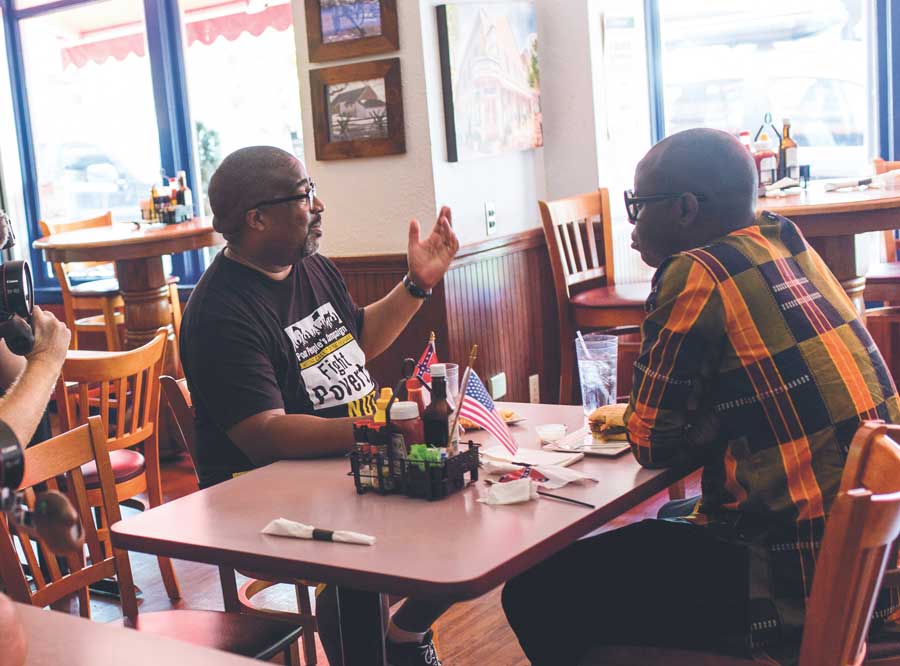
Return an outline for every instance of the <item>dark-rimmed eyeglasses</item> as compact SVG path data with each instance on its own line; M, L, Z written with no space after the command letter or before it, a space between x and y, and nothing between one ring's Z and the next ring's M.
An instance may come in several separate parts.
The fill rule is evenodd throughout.
M312 209L316 195L316 189L315 184L310 181L306 192L298 194L270 199L261 201L250 207L249 210L270 206L278 205L295 201L300 201L307 209Z
M632 223L636 221L642 206L650 203L680 198L689 193L694 195L698 201L703 201L707 199L704 194L690 192L674 193L670 193L642 196L636 196L633 190L626 190L624 193L624 198L626 210L629 219Z

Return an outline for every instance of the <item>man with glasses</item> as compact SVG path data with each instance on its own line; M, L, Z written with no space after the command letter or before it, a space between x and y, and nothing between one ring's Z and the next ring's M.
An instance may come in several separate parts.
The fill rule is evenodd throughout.
M792 222L769 212L756 215L757 177L754 162L739 140L723 132L700 128L675 134L653 147L636 168L634 190L625 194L634 247L656 271L642 331L641 351L634 367L633 393L624 419L636 460L646 467L703 466L702 497L665 506L658 517L581 541L507 584L502 598L507 617L534 666L575 664L594 645L642 645L727 652L746 657L763 650L785 663L796 656L825 517L837 493L851 437L864 419L900 420L900 401L884 362L847 294ZM896 610L888 593L882 593L877 618Z
M318 253L325 208L304 165L289 153L274 147L257 146L241 149L227 156L210 179L208 191L215 229L223 234L228 244L206 270L186 305L180 337L181 357L196 412L197 454L195 464L202 488L276 460L345 455L353 446L352 421L374 411L375 387L365 362L383 352L398 336L445 273L458 248L449 208L442 208L430 235L421 239L418 221L410 222L407 255L409 271L404 280L382 299L361 309L353 301L335 264ZM392 666L437 665L429 627L446 608L445 604L408 600L392 619L388 631L388 661ZM317 615L320 634L328 655L340 654L333 589L318 596ZM358 632L381 631L380 621L373 616ZM342 612L352 612L342 603Z

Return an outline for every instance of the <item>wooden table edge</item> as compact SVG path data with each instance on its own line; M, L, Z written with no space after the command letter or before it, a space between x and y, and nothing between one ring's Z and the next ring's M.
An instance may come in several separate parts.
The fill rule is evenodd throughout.
M360 590L426 598L462 601L479 597L558 552L575 541L636 506L691 473L695 468L667 468L652 471L660 473L638 487L619 497L604 508L593 512L573 504L572 511L585 511L585 516L541 542L535 544L512 559L473 578L436 583L396 576L382 576L371 582L353 578L372 576L371 572L355 569L334 569L322 564L299 564L295 561L282 558L260 555L249 563L243 553L131 534L127 532L127 518L112 525L110 531L113 546L130 551L240 569L269 572L275 577L295 577L349 587ZM545 545L549 541L555 542L549 552Z

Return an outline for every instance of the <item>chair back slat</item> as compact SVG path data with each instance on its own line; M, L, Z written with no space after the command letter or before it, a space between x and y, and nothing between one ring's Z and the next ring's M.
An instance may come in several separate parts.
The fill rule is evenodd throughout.
M76 499L74 506L91 551L91 561L88 565L82 552L66 556L71 571L61 574L56 564L57 560L42 539L12 531L6 519L0 519L0 576L8 593L18 602L47 606L78 591L83 601L87 600L86 586L115 574L118 576L123 603L123 612L136 616L137 608L130 568L125 552L115 550L111 556L104 557L100 551L93 516L87 502L80 466L92 460L96 460L104 509L111 523L121 519L115 492L114 480L105 441L106 435L102 419L94 415L86 424L25 450L26 475L19 489L25 491L26 501L34 502L33 486L57 477L64 477L68 488L73 488ZM14 539L18 539L26 563L31 574L31 581L27 578ZM33 547L36 542L45 554L42 562L38 560ZM81 614L87 614L90 605L84 603Z
M187 386L187 381L183 378L178 380L168 375L160 376L161 394L166 398L174 417L176 428L184 446L194 462L196 460L196 445L194 421L194 411L191 396Z
M602 188L595 192L552 201L539 201L544 231L550 257L558 299L566 303L573 292L589 287L615 284L612 278L612 232L608 190Z
M92 409L97 411L108 432L107 447L112 451L127 448L158 435L157 427L159 392L158 378L162 367L168 332L165 328L158 330L155 338L140 348L122 352L100 352L72 350L68 353L57 387L57 402L62 404L67 382L75 382L78 387L77 408L60 410L60 420L63 428L70 428L85 422Z
M817 564L811 594L808 600L799 666L848 666L861 663L865 654L865 641L892 543L900 533L900 447L886 434L888 430L898 432L900 427L863 424L854 437L845 467L841 488L831 508Z
M107 227L112 225L112 213L110 211L102 215L81 220L53 221L40 220L39 225L42 235L46 237L51 235L93 228ZM64 298L69 297L71 286L68 274L74 266L83 269L109 265L111 262L74 262L68 263L52 262L54 274L59 282Z

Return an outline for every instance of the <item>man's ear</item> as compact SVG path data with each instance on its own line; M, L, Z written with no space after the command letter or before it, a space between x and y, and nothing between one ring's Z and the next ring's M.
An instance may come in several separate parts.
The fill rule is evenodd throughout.
M677 201L678 224L683 227L690 226L696 219L699 212L700 205L696 195L691 192L685 192Z
M259 209L255 208L248 211L245 215L245 221L248 227L249 228L256 231L263 231L266 227L266 220Z

